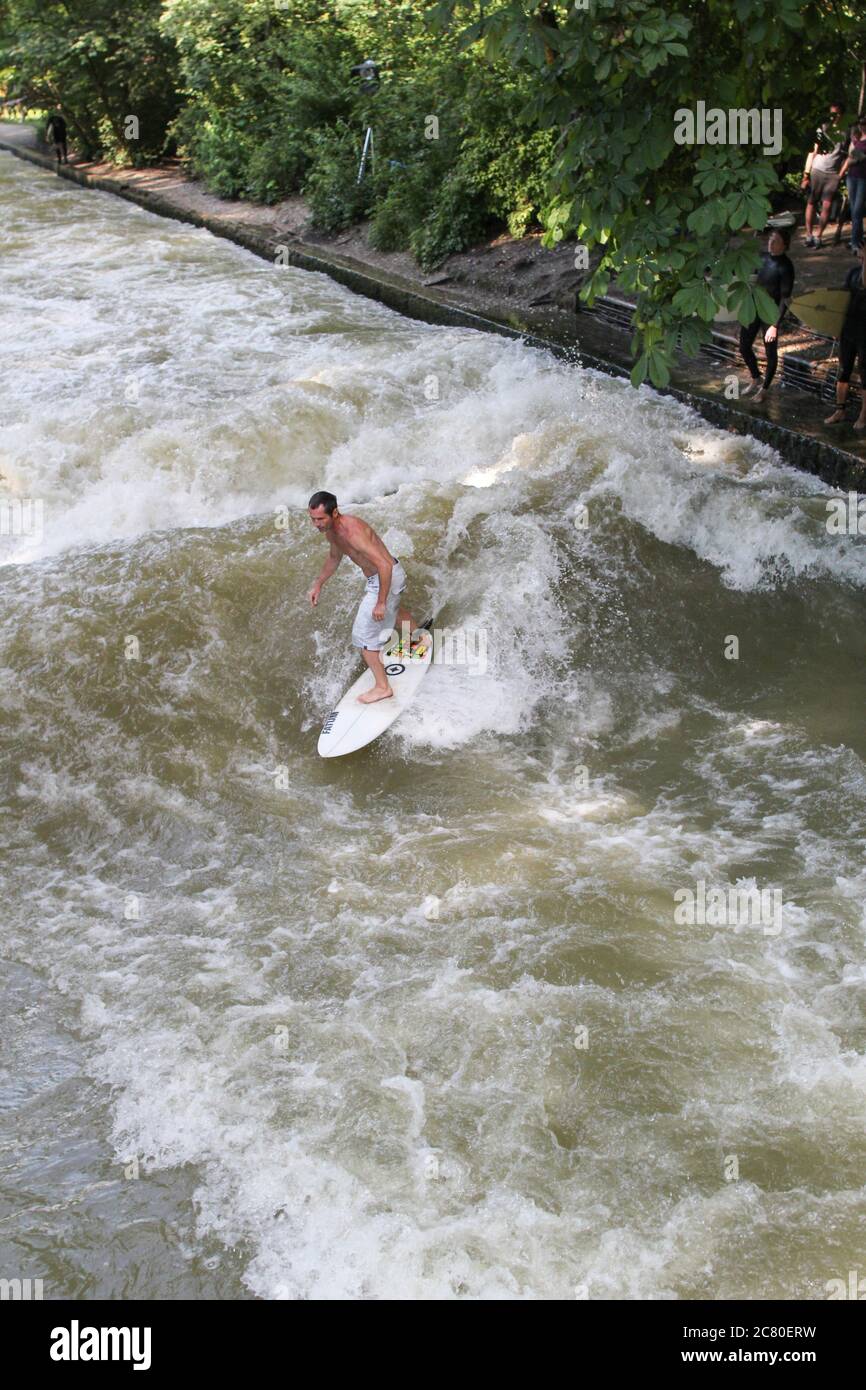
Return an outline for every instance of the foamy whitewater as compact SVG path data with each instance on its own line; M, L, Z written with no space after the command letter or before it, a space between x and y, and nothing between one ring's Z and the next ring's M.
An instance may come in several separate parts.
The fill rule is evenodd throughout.
M0 156L0 494L7 517L38 501L42 524L0 539L4 957L0 1273L44 1279L46 1298L826 1298L826 1283L862 1266L866 1170L864 536L827 533L827 488L757 443L712 428L678 404L497 337L412 323L317 276L268 265L235 246ZM344 761L316 757L318 727L358 669L348 638L362 580L345 562L312 613L305 596L325 557L304 505L319 486L371 521L406 566L415 616L487 637L487 670L437 664L408 713L373 747ZM782 892L781 928L676 918L674 893L701 884Z

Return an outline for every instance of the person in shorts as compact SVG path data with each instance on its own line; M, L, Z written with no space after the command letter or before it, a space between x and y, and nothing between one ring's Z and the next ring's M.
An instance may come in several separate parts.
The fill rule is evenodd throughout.
M809 190L805 211L806 247L821 248L823 234L829 221L834 200L840 186L840 172L845 161L849 143L849 135L844 123L842 103L832 102L829 109L829 118L816 130L816 143L807 159L801 187ZM816 208L818 217L817 236L814 231Z
M374 678L374 688L357 697L361 703L371 703L394 696L381 656L398 624L400 631L417 637L419 643L430 640L429 634L422 629L416 634L412 615L398 602L408 583L401 561L392 555L372 527L360 517L340 514L335 495L321 490L312 496L308 505L308 513L314 526L329 541L330 553L308 596L313 608L317 605L322 585L333 575L345 554L358 565L365 577L365 591L360 603L352 632L352 643L361 653Z

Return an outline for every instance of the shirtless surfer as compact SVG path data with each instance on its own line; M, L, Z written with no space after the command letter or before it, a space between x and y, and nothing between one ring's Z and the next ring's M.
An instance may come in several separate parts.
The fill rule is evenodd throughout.
M380 654L387 644L397 621L402 632L414 632L414 623L408 610L399 606L399 598L406 586L406 574L399 560L392 556L374 530L360 517L340 514L335 495L320 490L312 496L308 505L309 516L314 526L329 541L330 553L308 596L313 608L317 605L322 586L334 574L344 555L356 563L366 577L366 586L352 631L352 642L361 652L374 677L374 688L357 698L364 704L394 696Z

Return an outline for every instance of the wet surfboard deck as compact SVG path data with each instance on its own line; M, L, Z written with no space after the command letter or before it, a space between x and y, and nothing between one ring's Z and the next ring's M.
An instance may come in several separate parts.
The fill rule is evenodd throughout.
M350 688L324 722L318 743L318 753L323 757L343 756L363 748L380 736L403 712L414 696L432 661L433 651L433 637L429 634L408 650L399 637L394 637L382 655L393 696L370 704L362 704L357 697L373 688L374 680L372 672L367 668Z

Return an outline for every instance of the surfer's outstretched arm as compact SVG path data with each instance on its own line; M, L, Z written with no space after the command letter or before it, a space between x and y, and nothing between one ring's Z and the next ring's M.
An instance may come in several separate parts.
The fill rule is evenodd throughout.
M313 586L309 592L308 596L312 606L316 606L322 586L334 573L338 567L343 556L339 548L330 542L330 552Z

